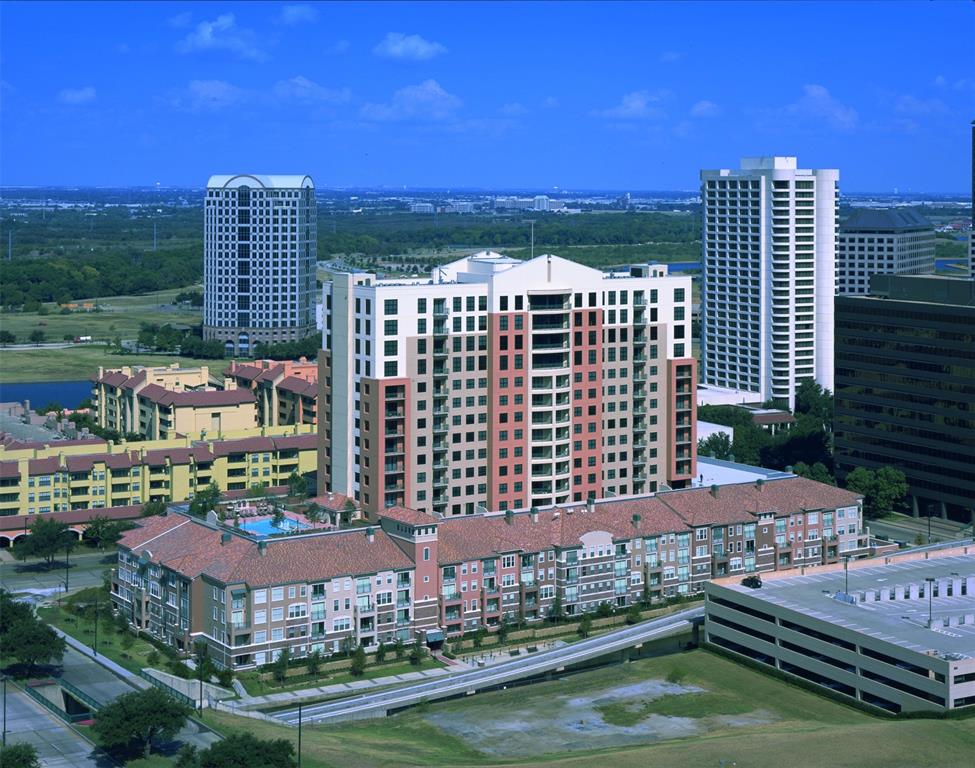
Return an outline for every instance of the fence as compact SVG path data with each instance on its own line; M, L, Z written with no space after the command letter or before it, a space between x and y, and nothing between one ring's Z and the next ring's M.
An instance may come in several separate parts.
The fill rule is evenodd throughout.
M34 690L29 685L22 688L27 694L27 695L42 705L60 719L67 723L72 724L91 718L91 713L77 713L72 715L59 708L52 702Z
M151 675L140 669L138 674L152 685L167 693L181 702L193 708L197 706L197 701L170 686L161 680Z

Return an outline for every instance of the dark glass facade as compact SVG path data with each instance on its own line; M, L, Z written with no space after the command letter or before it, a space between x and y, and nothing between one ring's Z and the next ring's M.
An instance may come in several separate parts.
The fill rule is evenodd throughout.
M968 522L975 507L975 282L950 278L881 275L872 279L870 296L837 296L835 307L835 449L838 474L841 478L858 465L874 469L888 464L902 470L908 478L915 513L945 515Z

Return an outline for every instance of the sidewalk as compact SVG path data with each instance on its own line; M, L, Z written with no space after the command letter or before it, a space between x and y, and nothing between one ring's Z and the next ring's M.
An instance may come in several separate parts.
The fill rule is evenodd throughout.
M95 655L91 647L84 644L72 636L53 626L53 630L66 641L68 645L89 659L105 667L124 680L137 688L144 689L150 687L150 683L103 655Z
M521 647L521 653L513 657L507 650L486 651L480 654L467 654L452 660L435 653L435 658L447 666L443 667L344 683L257 696L241 695L235 706L244 709L271 705L292 703L299 699L324 697L363 692L369 689L393 686L398 684L436 678L467 671L482 666L489 666L505 662L528 655L525 649ZM539 651L565 644L562 640L537 644Z

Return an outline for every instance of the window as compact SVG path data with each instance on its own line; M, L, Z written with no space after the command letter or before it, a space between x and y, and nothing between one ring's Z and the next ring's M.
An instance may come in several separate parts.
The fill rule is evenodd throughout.
M271 594L271 598L272 602L280 601L284 599L284 591L283 587L272 588Z
M262 624L266 623L267 619L267 615L266 610L258 610L254 612L254 625Z
M253 591L253 600L254 604L262 604L266 603L267 595L267 591L263 589Z
M394 299L385 299L384 302L384 315L389 316L394 316L398 314L398 300Z
M272 622L277 621L283 620L284 616L284 607L273 607L271 617Z

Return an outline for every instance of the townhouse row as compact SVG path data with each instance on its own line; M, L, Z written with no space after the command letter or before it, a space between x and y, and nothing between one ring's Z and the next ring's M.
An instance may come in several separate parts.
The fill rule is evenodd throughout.
M70 510L139 505L152 501L175 502L191 499L197 489L214 482L224 491L244 490L256 486L286 486L293 471L303 475L315 471L317 438L310 427L292 427L286 430L265 430L268 434L218 441L196 441L184 439L147 443L73 442L71 446L31 444L21 450L4 450L0 455L0 516L40 514Z
M245 668L270 662L286 647L295 658L317 650L331 654L351 644L373 647L381 642L453 636L483 627L492 631L504 621L537 622L559 611L571 616L594 610L604 602L616 607L699 592L710 578L820 565L866 554L869 537L863 528L859 496L797 476L752 483L679 490L654 495L545 508L444 518L398 506L384 510L375 526L262 539L179 514L149 519L123 536L113 586L113 601L135 626L185 650L202 637L218 662L228 667Z

